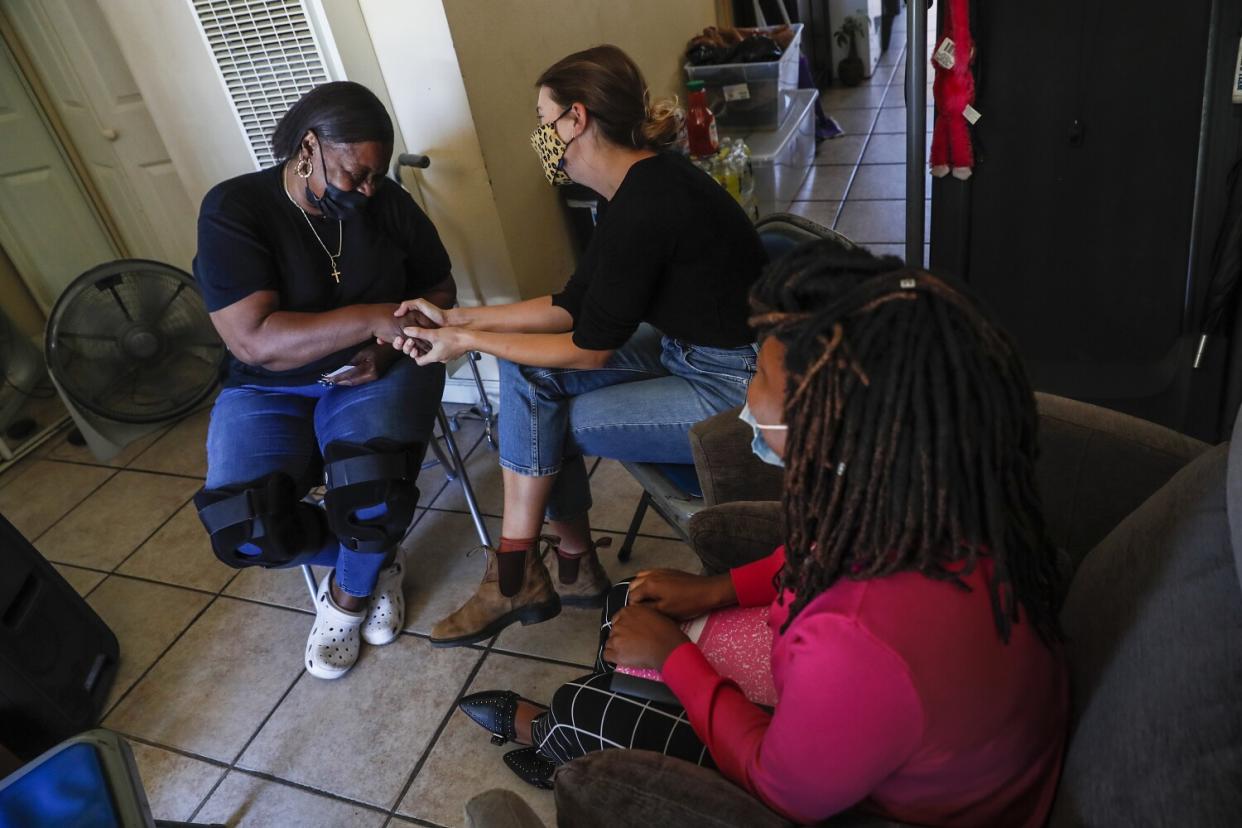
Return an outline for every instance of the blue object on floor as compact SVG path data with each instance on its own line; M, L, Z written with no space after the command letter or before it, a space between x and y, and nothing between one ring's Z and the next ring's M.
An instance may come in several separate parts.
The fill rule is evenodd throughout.
M206 824L159 820L153 818L131 749L119 734L105 729L96 729L78 734L54 746L0 780L0 828L169 828L225 828L218 823Z
M59 751L19 778L15 783L0 790L0 825L11 826L74 828L121 828L110 794L98 753L91 744L77 743Z

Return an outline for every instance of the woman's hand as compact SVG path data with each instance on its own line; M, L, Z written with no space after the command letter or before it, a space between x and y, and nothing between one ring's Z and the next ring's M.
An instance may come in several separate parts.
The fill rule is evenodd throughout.
M404 301L400 304L394 313L394 317L404 317L402 326L429 328L451 327L461 323L454 319L453 309L442 309L424 298L418 298Z
M354 368L330 380L329 384L349 387L362 385L379 379L384 373L400 356L393 349L376 344L365 346L356 353L348 364L354 366Z
M650 607L671 618L684 620L700 616L712 610L734 605L738 602L729 574L711 576L697 575L670 569L641 570L629 585L629 603Z
M393 342L400 337L405 324L402 317L396 315L392 304L363 305L368 314L372 330L371 334L377 345L383 346Z
M613 616L610 634L604 649L604 659L611 663L637 668L662 669L664 663L673 650L689 640L674 621L647 606L630 605L621 609Z
M416 327L405 327L401 335L394 340L393 348L412 357L420 367L437 362L447 363L459 357L470 349L465 332L451 327L432 329Z

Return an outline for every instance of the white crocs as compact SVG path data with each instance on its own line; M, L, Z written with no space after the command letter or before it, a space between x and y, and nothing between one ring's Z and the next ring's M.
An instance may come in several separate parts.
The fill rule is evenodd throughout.
M360 648L359 631L367 615L363 612L349 612L339 607L332 598L329 586L332 575L329 571L320 583L316 598L316 618L308 639L305 657L306 669L313 676L323 679L339 678L349 671L357 660Z
M380 573L370 601L367 615L361 631L362 639L372 646L383 646L395 640L402 630L404 623L404 606L403 585L405 570L401 555L399 553L394 562Z

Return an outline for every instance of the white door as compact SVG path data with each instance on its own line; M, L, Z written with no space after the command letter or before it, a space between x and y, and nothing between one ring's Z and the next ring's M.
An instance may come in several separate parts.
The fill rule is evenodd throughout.
M97 0L0 0L1 6L14 25L68 131L75 148L84 161L132 256L160 260L188 270L196 247L196 209L180 179Z
M7 48L0 41L0 242L46 315L62 291L77 275L99 264L116 258L115 250L23 84L17 68Z

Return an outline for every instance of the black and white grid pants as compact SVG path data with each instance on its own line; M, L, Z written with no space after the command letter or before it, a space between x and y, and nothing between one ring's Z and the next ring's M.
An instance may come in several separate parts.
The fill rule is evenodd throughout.
M706 747L694 732L682 707L649 701L613 692L609 688L613 666L604 661L603 650L611 628L612 616L628 602L629 580L613 586L605 603L595 672L563 685L554 694L548 711L537 716L530 725L533 740L540 753L561 765L590 752L613 748L627 748L655 751L709 768L714 766Z

